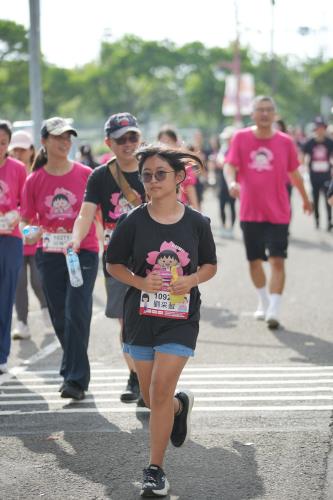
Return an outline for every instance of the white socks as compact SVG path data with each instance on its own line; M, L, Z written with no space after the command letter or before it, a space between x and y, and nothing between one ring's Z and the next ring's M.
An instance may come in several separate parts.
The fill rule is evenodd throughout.
M263 288L256 288L258 296L258 304L257 309L254 314L255 319L265 319L267 309L268 309L270 301L270 298L268 293L266 287L261 287Z
M281 301L282 295L280 294L270 294L269 306L268 307L266 315L266 319L273 318L278 319L280 310Z

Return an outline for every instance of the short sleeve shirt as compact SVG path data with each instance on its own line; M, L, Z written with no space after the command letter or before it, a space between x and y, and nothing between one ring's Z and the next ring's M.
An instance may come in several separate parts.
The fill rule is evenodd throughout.
M186 205L183 217L177 223L168 225L158 223L150 217L145 203L128 214L117 226L112 236L107 252L106 260L110 263L126 265L131 260L131 270L137 275L144 277L150 272L160 266L162 259L171 260L176 263L179 274L188 275L196 272L198 267L207 263L216 265L216 252L209 219ZM158 345L171 342L180 343L194 349L197 335L193 333L193 329L186 327L194 322L198 322L200 307L200 293L197 287L190 289L189 319L149 318L138 315L141 291L131 286L126 296L124 306L124 341L131 344L142 345ZM158 336L154 336L148 326L150 322L156 321L160 326ZM180 322L182 326L181 333L181 341L179 335L179 326ZM147 324L147 328L142 328L142 323Z
M333 154L333 141L327 137L321 143L314 138L312 138L305 143L303 147L304 153L309 155L310 159L309 166L310 174L311 178L321 180L327 180L331 178L331 162Z
M298 168L299 162L295 145L291 138L286 134L276 131L270 139L258 139L251 128L246 128L236 133L233 138L225 161L238 169L238 178L241 187L240 196L240 221L267 222L278 224L289 224L291 214L290 203L286 186L288 182L288 173L292 172Z
M0 168L0 214L6 215L5 214L13 210L19 210L22 198L22 193L26 177L26 169L23 163L10 157L7 157L4 163ZM7 235L21 238L22 236L18 226L18 225Z

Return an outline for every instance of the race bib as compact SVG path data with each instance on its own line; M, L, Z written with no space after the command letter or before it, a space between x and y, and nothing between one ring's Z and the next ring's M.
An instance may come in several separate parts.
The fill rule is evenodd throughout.
M104 230L104 250L106 250L110 241L112 234L116 224L114 223L105 223Z
M8 218L5 216L0 216L0 234L10 234L12 231L11 227L10 229Z
M68 244L72 238L72 233L60 233L44 232L42 238L42 242L43 251L45 252L60 253L64 253L66 249Z
M325 161L313 161L312 164L312 171L315 172L328 172L330 167L329 162Z
M151 293L142 291L140 299L140 307L139 309L140 315L149 316L162 317L174 319L188 319L189 310L190 294L187 294L179 296L172 295L167 291L162 291Z

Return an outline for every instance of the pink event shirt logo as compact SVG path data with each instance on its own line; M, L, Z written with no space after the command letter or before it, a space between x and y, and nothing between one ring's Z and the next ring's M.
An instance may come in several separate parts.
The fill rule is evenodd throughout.
M116 192L115 194L114 192L110 198L111 203L114 207L114 211L110 210L108 214L111 219L116 220L123 214L128 212L128 211L132 209L132 206L127 200L120 192Z
M0 180L0 204L3 205L10 205L10 197L6 195L8 194L10 190L8 184L2 180Z
M251 161L248 167L258 172L269 171L273 169L272 160L273 162L273 153L268 149L264 147L259 147L256 151L252 151L250 154Z
M46 215L48 219L65 218L72 219L76 217L77 211L73 211L73 207L77 201L76 196L71 192L63 188L56 188L53 195L47 196L45 200L45 204L49 209L49 213Z

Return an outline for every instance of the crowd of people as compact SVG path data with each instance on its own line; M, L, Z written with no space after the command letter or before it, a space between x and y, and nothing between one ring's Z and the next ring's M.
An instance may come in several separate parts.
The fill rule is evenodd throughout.
M290 194L293 186L300 193L305 214L314 213L315 227L320 229L319 196L324 193L328 231L332 230L331 207L333 203L332 163L333 141L327 134L327 125L321 117L314 119L314 134L302 143L291 137L282 120L277 121L277 108L270 96L259 96L253 101L252 126L240 129L228 125L207 152L202 145L202 137L196 137L192 144L184 145L173 127L163 126L152 145L145 145L137 119L128 112L112 114L104 125L104 142L109 152L101 166L94 158L89 144L80 145L80 159L70 159L72 138L78 135L77 130L62 117L53 117L44 121L40 138L41 148L36 152L30 135L23 131L12 132L9 121L0 120L0 374L7 372L11 338L23 341L31 336L28 320L28 276L41 308L45 329L53 329L62 348L60 397L81 401L91 382L88 352L94 288L101 254L105 281L106 299L105 316L119 320L121 349L128 372L128 383L120 398L123 403L135 402L150 409L150 460L144 471L141 496L166 496L170 486L162 468L169 439L174 446L180 447L188 440L190 420L194 397L190 390L176 391L178 380L189 358L194 356L198 333L201 301L198 285L211 279L216 273L216 251L209 218L201 213L204 185L216 185L221 217L221 237L232 238L238 210L250 275L259 300L253 318L265 321L270 329L279 328L291 213ZM66 260L69 248L78 255L83 281L81 286L71 286ZM313 194L310 201L299 167L301 163L307 166ZM17 318L15 329L11 330L14 304ZM269 264L269 277L262 265L266 260Z

